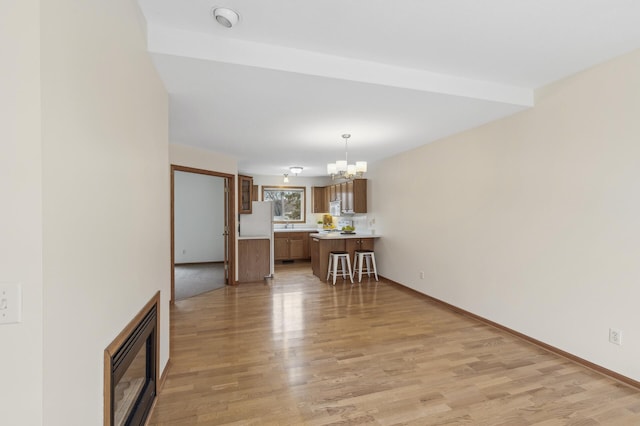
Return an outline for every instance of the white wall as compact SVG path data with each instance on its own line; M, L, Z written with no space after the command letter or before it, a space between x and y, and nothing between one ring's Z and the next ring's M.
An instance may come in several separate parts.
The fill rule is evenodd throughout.
M369 173L378 232L384 236L376 246L380 272L386 277L511 328L631 378L640 381L640 310L636 304L640 297L640 109L640 50L539 90L535 107L519 114L440 141L384 161ZM623 334L623 346L608 343L608 327L620 328ZM425 279L419 279L419 271L425 271Z
M220 177L179 171L174 171L174 227L175 263L213 262L224 261L224 194L224 179Z
M164 367L169 357L170 219L168 137L168 98L146 51L145 36L136 2L129 0L113 0L105 2L41 1L41 41L44 252L44 425L101 425L103 405L103 350L157 291L161 291L160 366Z
M18 324L0 325L0 424L29 426L42 424L42 319L42 203L42 147L40 135L40 23L39 0L22 0L9 2L0 2L0 120L0 198L2 205L0 212L0 283L21 283L23 292L22 322Z

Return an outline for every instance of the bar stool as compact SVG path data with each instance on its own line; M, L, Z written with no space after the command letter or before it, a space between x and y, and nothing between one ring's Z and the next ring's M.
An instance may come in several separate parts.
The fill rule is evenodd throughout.
M351 266L349 255L347 251L330 251L329 256L327 279L327 282L333 273L333 286L336 282L336 277L338 273L341 273L344 280L347 275L353 284L353 280ZM340 262L341 267L342 268L338 269L338 264ZM346 268L345 265L345 260L346 262Z
M363 272L366 272L368 277L370 277L370 273L373 272L375 277L375 280L378 281L377 269L376 264L374 250L368 250L362 249L360 250L356 250L354 256L354 277L357 272L358 276L358 281L361 282ZM366 260L366 269L363 267Z

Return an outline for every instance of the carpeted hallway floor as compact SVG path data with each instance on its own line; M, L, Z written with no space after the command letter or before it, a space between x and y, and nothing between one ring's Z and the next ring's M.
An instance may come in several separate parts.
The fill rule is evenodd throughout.
M224 263L198 263L200 264L178 265L175 266L175 300L182 300L191 297L216 289L221 288L225 286Z

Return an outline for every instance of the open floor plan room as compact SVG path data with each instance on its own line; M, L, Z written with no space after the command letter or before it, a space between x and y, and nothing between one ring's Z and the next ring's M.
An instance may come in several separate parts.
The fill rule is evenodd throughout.
M149 424L153 425L344 425L348 424L395 425L640 425L640 392L632 388L490 326L456 313L420 294L385 280L364 279L360 285L339 279L335 286L320 281L305 262L278 266L274 279L216 290L174 304L171 313L171 359L167 376Z

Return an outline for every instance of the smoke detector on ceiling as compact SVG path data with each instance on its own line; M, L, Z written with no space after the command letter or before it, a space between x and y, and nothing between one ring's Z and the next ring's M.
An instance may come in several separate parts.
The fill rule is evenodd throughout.
M219 24L227 28L231 28L239 21L239 17L238 13L231 9L219 7L213 9L212 14L213 16Z

